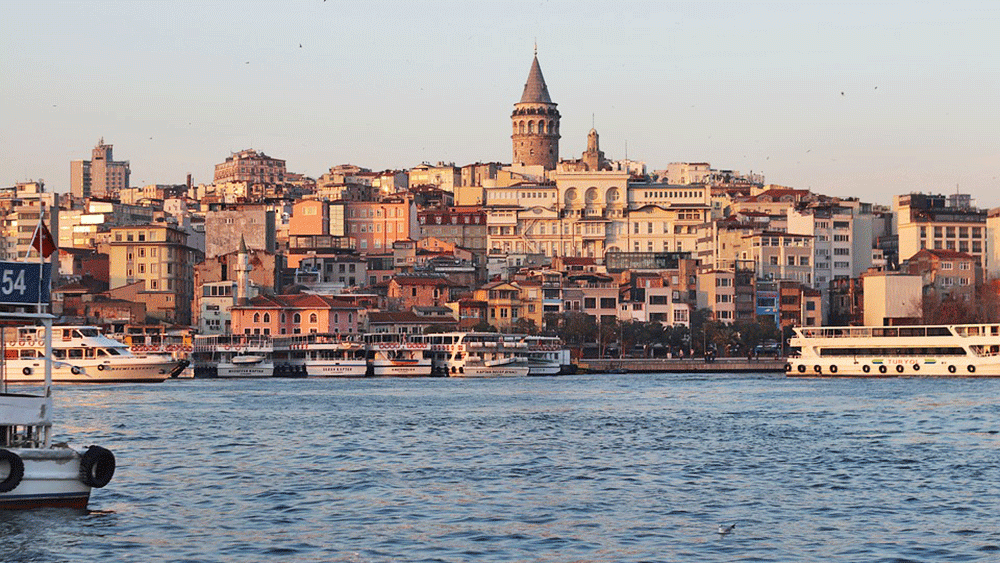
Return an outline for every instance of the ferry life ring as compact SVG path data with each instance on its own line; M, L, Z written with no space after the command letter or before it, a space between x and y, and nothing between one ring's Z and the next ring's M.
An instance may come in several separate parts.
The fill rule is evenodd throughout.
M814 372L816 372L818 374L822 373L822 367L819 365L814 365Z
M804 373L806 370L806 366L803 364L799 364L797 367L797 371L800 373Z
M871 368L872 367L866 364L862 366L862 371L867 374L868 373L870 373Z
M79 367L75 365L71 367L71 373L74 375L79 375L83 371Z
M971 364L967 366L967 369L969 373L975 373L976 369L975 365L971 365Z
M6 461L10 468L9 473L5 479L0 484L0 493L5 493L13 490L21 483L24 473L24 464L22 459L17 454L6 449L0 449L0 463Z
M829 368L830 373L832 374L836 374L838 370L838 367L835 365L831 365Z
M25 367L22 369L22 373L27 376L33 375L32 374L32 368L30 367Z
M81 457L79 475L80 481L85 485L96 488L101 488L107 485L111 480L114 475L116 467L116 462L115 457L111 451L99 446L91 445L88 449Z
M22 340L20 341L19 342L19 346L23 347L26 346L26 341Z
M900 364L899 363L896 367L896 371L899 373L903 373L905 368L904 365Z
M887 366L883 365L880 365L879 367L879 371L881 374L885 374L887 371Z
M948 368L949 373L953 373L952 374L956 373L957 369L955 365L949 365Z

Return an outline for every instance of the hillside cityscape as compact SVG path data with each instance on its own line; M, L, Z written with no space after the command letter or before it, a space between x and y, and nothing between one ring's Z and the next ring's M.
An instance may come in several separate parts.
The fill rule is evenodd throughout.
M43 181L20 182L0 192L5 220L3 252L6 261L39 260L31 242L41 217L59 246L53 260L52 312L67 321L103 326L113 333L160 330L210 335L277 335L477 330L560 335L582 355L691 355L713 348L723 355L746 355L764 342L783 342L795 326L937 324L1000 320L1000 258L994 241L1000 233L1000 210L977 209L969 194L898 193L889 206L767 182L763 175L715 167L709 162L672 162L663 167L604 155L596 128L587 135L585 151L576 158L560 157L560 112L549 92L536 54L510 117L511 162L423 163L408 169L375 171L355 164L337 164L317 179L286 169L286 161L257 146L219 157L212 181L131 186L128 156L113 152L113 139L99 139L89 158L70 161L69 193L47 191Z

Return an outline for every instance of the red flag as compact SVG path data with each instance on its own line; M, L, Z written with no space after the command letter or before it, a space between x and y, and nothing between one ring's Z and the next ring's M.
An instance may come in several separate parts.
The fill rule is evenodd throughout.
M33 236L30 246L35 249L38 250L43 257L47 258L57 249L54 239L44 223L44 221L41 221Z

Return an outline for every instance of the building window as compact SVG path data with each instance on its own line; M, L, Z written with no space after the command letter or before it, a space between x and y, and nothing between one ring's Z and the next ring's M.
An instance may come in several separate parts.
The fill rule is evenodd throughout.
M309 319L310 324L314 324L318 322L318 315L315 313L311 313Z

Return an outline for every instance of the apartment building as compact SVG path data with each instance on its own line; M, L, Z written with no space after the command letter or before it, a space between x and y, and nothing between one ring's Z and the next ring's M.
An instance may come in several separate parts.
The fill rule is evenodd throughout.
M112 227L109 246L110 282L108 286L112 289L143 282L142 298L147 304L147 314L158 319L178 324L191 324L194 298L194 266L203 260L203 254L186 243L186 233L174 227L160 224Z

